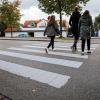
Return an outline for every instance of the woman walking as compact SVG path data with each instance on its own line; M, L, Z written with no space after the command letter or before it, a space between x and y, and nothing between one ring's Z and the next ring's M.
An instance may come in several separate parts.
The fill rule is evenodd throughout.
M48 48L45 48L46 53L48 53L49 48L52 46L52 50L54 50L54 42L55 36L60 35L60 32L58 28L58 25L55 20L55 16L53 14L50 18L49 16L49 20L46 28L44 32L44 37L46 34L49 38L50 36L50 42L47 47Z
M81 55L84 55L85 43L87 39L87 51L88 49L87 53L90 54L91 53L90 49L91 39L91 30L93 30L93 26L92 17L91 18L90 14L88 10L86 10L81 17L79 23L80 36L81 40L81 52L82 50Z

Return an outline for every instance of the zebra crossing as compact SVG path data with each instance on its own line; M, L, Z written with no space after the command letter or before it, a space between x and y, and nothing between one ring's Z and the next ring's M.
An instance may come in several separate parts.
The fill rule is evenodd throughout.
M59 42L55 43L55 51L50 50L49 53L50 54L46 54L44 50L47 45L47 43L42 42L44 43L35 42L34 44L28 45L23 45L20 47L10 47L5 50L0 50L0 55L9 57L9 60L11 56L12 57L19 58L24 60L33 61L41 63L51 64L55 66L56 65L62 67L62 66L71 68L76 69L80 68L84 62L83 61L79 61L77 60L76 59L84 59L88 59L88 55L81 56L80 53L80 44L78 44L78 52L76 53L72 53L70 47L73 44L71 43L63 43ZM41 69L34 68L34 65L33 67L22 65L18 63L17 64L12 62L1 60L0 61L0 69L6 71L7 71L12 74L13 74L27 78L29 78L34 81L41 82L39 83L44 83L48 85L56 88L60 88L65 85L67 84L68 80L72 78L71 76L67 75L65 75L49 71L48 71ZM91 48L92 49L92 53L99 45L97 44L93 44ZM70 60L68 59L69 57L73 58L76 60ZM44 56L40 55L40 56L36 54L40 54L40 53L44 55L46 56ZM59 57L59 56L64 57L67 59L60 58ZM57 58L53 57L55 55L57 55ZM52 55L52 57L50 56L49 58L48 55ZM36 53L34 54L28 54L30 53ZM64 51L68 51L69 52L64 52ZM45 65L44 67L46 67Z
M83 59L88 58L88 55L80 56L82 55L77 54L67 53L59 52L55 52L49 51L49 54L56 55L69 57L68 56L70 57L83 58ZM11 47L7 49L14 50L23 51L28 52L41 53L45 53L44 48L42 49L44 50L37 50L33 49L21 48Z

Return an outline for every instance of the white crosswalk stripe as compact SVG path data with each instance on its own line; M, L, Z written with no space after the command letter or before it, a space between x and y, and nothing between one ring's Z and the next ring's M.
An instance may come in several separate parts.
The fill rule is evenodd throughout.
M46 63L58 65L65 66L69 67L78 68L83 64L82 62L74 61L61 59L53 58L44 57L40 56L31 55L19 53L12 52L4 51L0 50L0 54L3 55L14 57L16 57L24 59L37 61Z
M71 57L80 58L87 59L88 57L88 55L81 56L80 54L64 53L60 52L49 51L49 54L63 56ZM12 47L7 49L13 50L24 51L28 52L41 53L45 53L45 51L43 50L37 50L33 49L19 48Z
M4 70L17 75L30 78L30 79L35 80L39 82L45 83L49 85L54 87L59 88L64 85L65 85L68 80L69 78L70 80L70 76L63 75L55 73L42 70L29 67L30 66L25 66L21 65L8 62L0 60L0 69Z
M56 44L54 45L58 48L69 48L69 50L72 45L70 44L62 45L64 44L60 45ZM30 46L37 46L44 47L45 45L49 45L47 44L34 44ZM92 45L91 47L91 51L93 49L95 49L99 46L97 45ZM81 49L81 44L78 44L77 48L80 49ZM86 45L85 48L87 48ZM26 45L25 44L25 46L26 46Z
M27 45L22 46L25 47L34 49L38 48L39 49L45 49L45 46L35 46L31 45L33 46L28 45L30 46ZM71 51L71 49L69 48L65 48L55 47L55 50L59 50L66 51ZM78 49L79 52L82 52L80 51L82 50ZM93 51L94 50L90 51L93 52Z
M65 49L69 48L70 50L71 46L70 46L66 45L68 46L62 45L59 46L58 44L58 46L56 45L57 48L67 48ZM44 45L37 44L39 45L30 45L33 46L37 46L44 47ZM95 50L93 49L97 48L97 45L96 47L91 47L91 50ZM81 49L81 46L78 46L77 49ZM85 48L86 48L86 47L85 46Z
M65 48L70 47L74 44L72 43L67 43L55 42L55 46L58 47L67 47ZM49 44L47 43L39 43L41 42L33 44L31 45L36 46L45 46ZM91 50L93 48L94 49L98 47L100 45L98 44L91 44ZM81 43L79 43L77 45L79 49L81 47ZM87 47L86 44L85 46Z
M67 42L64 43L60 42L56 42L55 45L62 46L60 45L65 46L69 46L67 45L72 46L73 45L72 41L71 43L65 43ZM91 44L91 47L98 47L100 45L98 44ZM78 41L77 46L81 46L81 43L79 42ZM39 43L38 42L38 44L39 44Z
M46 47L44 46L35 46L31 45L33 46L24 45L23 47L33 48L37 48L42 49L40 48L44 49ZM71 49L67 48L61 48L55 47L55 50L60 50L71 51ZM80 51L80 50L79 49L79 51Z
M88 59L88 55L81 56L79 52L75 54L71 53L72 52L66 53L64 53L63 50L65 51L71 51L70 46L73 44L71 43L65 43L63 44L59 42L56 43L56 50L61 50L63 51L49 51L49 54L46 55L45 54L44 48L47 46L47 43L43 43L37 44L40 42L35 42L35 44L29 45L25 45L21 47L11 47L6 49L8 50L0 50L0 55L4 56L20 58L21 59L26 59L30 61L36 61L44 63L56 65L63 66L67 68L67 67L75 69L78 69L81 65L82 67L83 61L76 61L76 59L82 58L83 59ZM18 75L24 77L29 78L38 82L48 84L48 85L56 88L60 88L65 85L67 84L68 80L72 78L70 75L64 75L56 73L49 71L47 71L35 68L29 66L25 66L20 64L16 64L11 62L3 61L5 60L0 60L0 69L10 72L10 73ZM99 46L97 44L91 46L93 51ZM68 57L75 58L77 58L74 60L68 60L67 61ZM36 54L40 54L40 53L44 54L45 56L37 56ZM78 44L78 51L82 51L80 49L80 44ZM59 56L66 57L66 61L65 59L59 58ZM31 52L36 53L35 55L33 54L27 54L29 53L33 53ZM53 58L54 55L57 55L57 58ZM47 55L53 55L52 57L48 57ZM21 53L18 53L19 51ZM16 52L17 50L18 52ZM25 53L22 53L23 52Z

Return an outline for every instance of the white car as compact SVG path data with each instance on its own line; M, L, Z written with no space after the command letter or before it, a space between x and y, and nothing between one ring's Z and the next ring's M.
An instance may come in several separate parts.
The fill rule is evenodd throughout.
M26 34L22 33L18 35L19 38L23 38L28 37L28 34Z

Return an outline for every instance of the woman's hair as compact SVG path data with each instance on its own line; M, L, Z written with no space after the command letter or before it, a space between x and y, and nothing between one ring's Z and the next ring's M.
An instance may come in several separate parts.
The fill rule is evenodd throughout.
M55 16L53 15L51 15L49 23L51 23L49 24L55 23Z
M84 11L83 16L90 16L90 14L89 10L85 10L85 13Z
M48 18L48 21L51 17L52 16L48 16L47 20Z
M55 21L55 16L53 14L51 17L52 22L53 21Z

